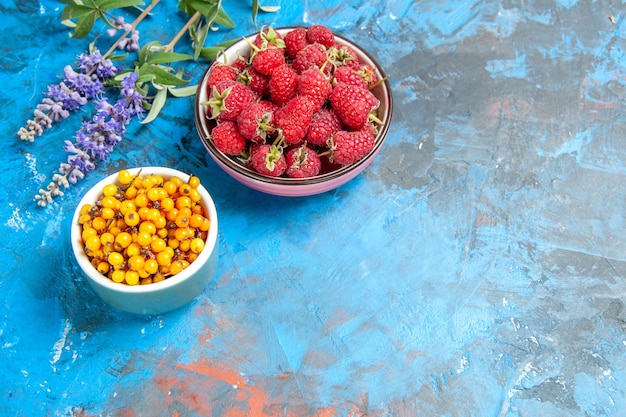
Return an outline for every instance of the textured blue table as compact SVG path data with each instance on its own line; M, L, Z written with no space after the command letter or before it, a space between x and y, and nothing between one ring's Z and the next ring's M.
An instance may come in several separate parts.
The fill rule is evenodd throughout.
M362 175L336 191L308 198L289 199L265 195L245 188L220 171L207 155L194 131L192 98L170 100L157 122L141 127L135 123L110 160L46 208L38 208L32 199L65 157L62 141L71 138L87 113L75 115L31 144L16 137L49 83L58 82L64 68L92 40L72 41L60 24L60 3L33 1L0 2L1 157L0 392L0 415L13 416L402 416L622 416L626 407L626 355L625 114L626 86L624 5L607 1L486 2L482 1L350 1L282 2L279 13L259 15L259 24L277 26L324 23L370 50L389 74L396 103L393 126L380 155ZM216 277L199 298L173 313L138 318L103 305L77 273L69 245L70 217L81 194L106 174L127 166L163 165L197 173L214 197L220 217L220 257ZM163 0L141 36L167 43L183 22L172 0ZM211 33L215 43L254 32L247 2L224 2L238 27ZM206 62L188 65L187 75L197 79Z

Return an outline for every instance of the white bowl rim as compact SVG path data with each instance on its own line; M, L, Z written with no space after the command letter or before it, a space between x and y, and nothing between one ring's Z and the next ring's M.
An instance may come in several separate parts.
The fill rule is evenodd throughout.
M85 204L93 204L102 191L103 186L114 182L119 172L107 176L90 188L80 201L73 216L71 227L71 244L76 259L83 272L96 284L116 292L136 294L162 291L175 286L186 280L198 271L208 260L216 247L218 234L218 220L216 208L213 199L202 183L197 188L202 198L201 200L209 215L210 225L204 248L193 262L181 272L160 282L142 285L129 285L115 282L98 272L90 262L82 247L81 227L78 222L81 207ZM128 168L129 172L134 175L140 172L145 175L156 174L169 178L177 176L186 182L190 175L176 169L165 167L147 166L145 167Z

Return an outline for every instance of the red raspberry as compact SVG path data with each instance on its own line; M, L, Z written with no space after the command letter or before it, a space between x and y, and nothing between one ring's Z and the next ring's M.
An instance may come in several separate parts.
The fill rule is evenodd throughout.
M275 111L275 124L277 128L281 130L285 142L289 144L298 144L305 136L313 115L316 109L313 102L306 96L295 96L283 107Z
M335 71L333 80L334 84L344 83L356 86L360 88L367 89L368 85L363 78L359 72L350 66L345 65L338 67Z
M253 42L254 46L260 49L277 48L284 48L284 41L282 35L278 32L276 32L273 28L269 27L264 29L257 34Z
M307 133L304 139L309 143L318 146L326 146L329 139L337 132L342 129L343 126L340 120L334 111L328 108L322 108L314 114L307 130Z
M291 58L295 58L298 52L304 48L308 43L306 39L306 29L303 27L297 27L287 33L284 38L285 45L286 51L286 55Z
M264 144L253 147L251 152L250 161L251 168L259 173L270 176L278 177L284 173L287 167L286 161L281 148L274 145Z
M378 99L368 90L344 83L340 83L335 86L330 96L330 104L346 127L352 130L359 130L364 126L368 119L370 114L378 105Z
M261 73L251 66L248 66L241 72L237 80L250 88L254 92L261 96L269 94L269 76Z
M211 131L211 136L217 149L228 155L240 155L246 148L246 139L241 134L236 123L231 121L225 121L217 124Z
M257 99L256 94L243 84L236 81L228 80L220 83L213 87L212 94L207 102L203 103L210 105L210 117L219 121L229 120L234 122L242 110Z
M328 55L330 60L336 67L343 66L348 66L354 68L358 68L360 65L360 60L355 50L349 46L336 44L328 50Z
M299 74L311 67L315 66L319 68L323 67L327 60L326 50L324 46L318 43L313 44L309 44L296 54L296 56L292 64L294 71Z
M332 86L328 78L316 67L312 67L302 72L299 79L298 93L301 95L306 95L314 102L316 109L320 109L324 105L332 90Z
M348 131L342 130L336 133L331 140L331 162L343 165L349 165L358 161L368 154L375 147L375 135L374 130L371 125L367 124L361 130L355 131Z
M364 81L367 85L369 89L380 80L377 73L373 67L367 64L362 64L355 70Z
M239 74L239 70L231 65L225 64L217 64L212 67L208 76L207 81L207 93L210 95L212 91L212 87L218 84L223 81L229 80L233 81L236 80Z
M240 56L238 56L236 60L231 63L231 67L232 66L237 69L241 72L242 71L249 65L248 61L248 57Z
M269 81L269 94L272 101L281 106L288 102L292 98L296 95L298 84L298 75L289 65L285 64L280 66L273 71Z
M323 45L329 49L335 42L335 38L332 30L325 26L317 24L318 25L311 25L306 31L306 36L308 43L312 44L316 42Z
M237 122L240 133L247 139L256 143L262 143L274 133L275 129L272 125L273 113L278 107L272 102L264 100L258 103L254 103L243 109L238 118Z
M289 177L294 178L306 178L316 176L320 172L321 166L321 161L319 155L312 149L305 145L290 149L285 156L287 167L285 174Z
M253 55L252 62L252 66L259 72L266 75L270 75L273 70L277 67L285 64L284 49L274 48L270 48L266 49L262 49L257 52Z

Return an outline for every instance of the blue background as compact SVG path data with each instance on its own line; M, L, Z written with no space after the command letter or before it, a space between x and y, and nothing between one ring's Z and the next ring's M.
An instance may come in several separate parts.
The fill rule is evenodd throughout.
M60 23L61 3L43 1L0 1L1 158L0 219L0 414L10 416L198 416L574 416L619 416L626 407L626 349L624 196L626 191L624 103L626 99L624 8L618 1L357 1L273 2L281 11L258 16L259 25L289 26L323 23L369 50L388 73L395 101L393 126L377 159L362 175L334 191L311 197L291 199L266 195L245 188L223 173L209 158L194 130L192 98L170 99L158 120L144 127L135 122L110 159L45 209L37 207L33 198L66 158L62 141L72 139L88 109L55 126L33 143L20 141L16 134L41 100L48 84L59 82L63 70L94 39L74 40ZM215 277L200 297L181 309L165 315L140 317L117 311L100 301L80 276L69 247L70 218L81 195L103 176L129 166L162 165L196 173L215 199L220 220L220 258ZM173 0L161 0L153 15L140 25L141 40L168 43L185 21ZM210 44L254 33L248 2L223 2L238 27L210 33ZM185 74L195 83L208 62L187 63ZM102 51L109 48L104 30L100 28ZM175 51L187 52L184 40Z

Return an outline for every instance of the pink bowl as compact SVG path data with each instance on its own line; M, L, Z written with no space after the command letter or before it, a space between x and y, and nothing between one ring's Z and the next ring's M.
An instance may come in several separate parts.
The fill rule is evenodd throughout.
M378 154L390 127L392 116L392 95L388 80L380 67L373 57L353 42L339 35L334 34L337 43L351 47L358 55L361 62L372 66L376 71L378 77L384 81L372 90L380 102L378 110L378 118L383 122L379 129L374 147L363 159L352 165L341 167L333 171L321 174L317 176L303 179L266 176L249 169L236 159L223 153L215 147L210 135L213 124L206 116L208 106L200 104L208 100L207 90L206 86L209 74L216 62L223 63L232 63L237 57L246 55L250 53L250 46L245 39L240 40L227 48L204 73L198 86L194 107L196 128L202 142L212 158L226 173L241 183L255 190L274 195L295 197L313 195L332 190L350 181L364 170ZM281 28L274 30L283 36L294 28ZM248 41L252 42L258 33L246 37Z

